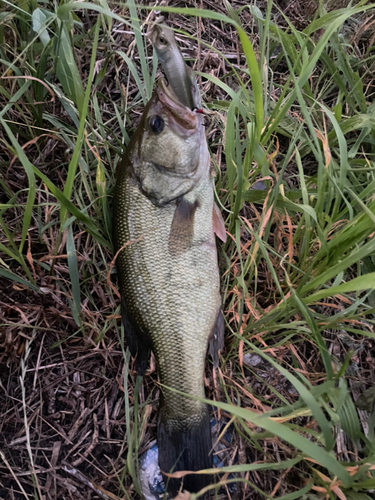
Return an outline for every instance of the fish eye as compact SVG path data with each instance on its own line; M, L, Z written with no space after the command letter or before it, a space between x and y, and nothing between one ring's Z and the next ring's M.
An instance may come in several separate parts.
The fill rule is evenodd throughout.
M151 129L153 132L158 134L162 132L164 128L164 122L163 118L158 115L154 115L150 117L149 121L149 125Z

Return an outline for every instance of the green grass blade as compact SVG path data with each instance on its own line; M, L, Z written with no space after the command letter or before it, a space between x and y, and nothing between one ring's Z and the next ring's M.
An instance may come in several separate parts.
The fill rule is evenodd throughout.
M20 284L36 292L40 292L40 291L39 287L17 275L14 273L8 270L0 268L0 276L7 279Z
M362 259L368 255L372 255L375 251L375 240L370 240L370 241L354 251L340 262L327 269L318 276L312 280L301 289L301 294L305 294L309 291L327 282L337 276L340 272L344 271L354 264L358 262Z
M360 292L366 290L375 288L375 273L370 273L362 276L359 276L347 282L334 287L327 288L314 293L302 299L306 304L310 304L328 297L333 297L336 295L355 292Z
M137 13L137 9L136 4L133 0L127 0L127 6L129 9L131 20L132 30L133 28L136 43L140 59L141 66L142 70L142 75L145 83L146 93L146 103L151 97L153 88L152 90L151 79L147 59L146 57L147 53L144 46L142 33ZM141 90L142 86L138 88Z
M322 410L312 394L310 388L306 388L296 377L277 363L270 357L266 355L263 351L247 340L245 340L246 344L255 352L267 360L267 362L274 366L282 375L292 383L293 387L297 390L301 397L316 419L324 435L326 445L326 449L330 450L333 448L334 442L331 427L326 419Z
M111 244L105 239L101 235L98 231L95 222L82 212L72 203L68 200L60 190L56 187L52 181L35 167L33 165L33 170L36 175L44 182L53 195L61 204L67 212L69 211L72 215L85 224L85 227L88 232L93 235L93 237L105 247L110 248Z
M80 314L81 316L81 298L79 276L77 258L73 234L72 225L70 225L68 229L68 234L66 246L67 250L67 256L69 272L71 282L73 299L74 308L73 315L78 326L81 326Z
M80 114L82 113L82 108L84 101L84 92L80 73L77 66L74 55L73 48L70 41L69 34L65 25L63 22L61 22L59 35L57 45L58 43L56 58L57 59L56 72L60 82L67 96L74 102L78 109Z
M90 65L90 70L80 116L80 124L73 154L69 166L65 185L63 193L67 200L71 198L72 191L78 164L80 156L85 127L85 122L87 113L95 66L95 62L97 51L100 23L99 17L96 25ZM61 224L64 225L67 215L67 213L64 206L61 209L60 216Z
M256 121L257 139L260 140L263 126L263 96L262 81L258 63L256 59L255 53L251 43L245 32L241 27L237 25L236 28L237 29L247 62L252 84L254 99ZM262 60L259 64L263 64Z
M123 58L127 65L137 85L139 91L142 97L142 99L145 106L149 100L149 96L147 94L147 89L145 92L145 89L138 74L138 72L131 58L126 55L123 51L120 50L116 52L118 54Z
M19 144L10 128L3 118L0 118L0 122L4 128L7 134L10 139L18 157L20 160L24 169L25 169L28 179L29 184L27 201L25 207L22 228L22 232L21 241L18 249L20 254L22 253L24 245L28 232L32 215L32 213L36 192L36 185L35 176L31 164L27 158L23 150Z
M310 440L295 432L290 427L278 423L264 415L260 415L256 413L238 406L217 401L203 400L207 403L223 410L245 421L249 421L256 426L266 430L270 433L279 437L292 445L301 451L306 456L312 458L329 471L334 476L341 480L345 487L349 487L353 482L349 474L343 465L335 459L334 454L328 452ZM169 387L168 390L181 394L180 392ZM191 396L185 395L194 399L198 399Z

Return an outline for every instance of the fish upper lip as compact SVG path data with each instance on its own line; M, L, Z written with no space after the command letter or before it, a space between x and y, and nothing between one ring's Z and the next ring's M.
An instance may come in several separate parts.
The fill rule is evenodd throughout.
M173 91L171 87L166 85L166 82L164 78L158 80L157 92L159 100L166 106L177 122L184 126L187 129L195 129L197 125L198 121L197 114L188 107L181 103Z
M170 101L173 101L170 103L166 102L162 99L161 99L163 103L167 105L169 108L171 104L173 104L178 107L182 110L187 111L193 114L194 114L192 110L188 107L183 104L178 98L174 92L171 86L166 84L166 80L164 78L160 78L157 83L158 83L158 93L160 98L160 91L164 93Z

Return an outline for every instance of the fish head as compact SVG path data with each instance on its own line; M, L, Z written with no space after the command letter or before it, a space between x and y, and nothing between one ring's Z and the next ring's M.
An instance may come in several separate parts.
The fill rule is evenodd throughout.
M205 137L205 132L202 114L197 113L181 103L171 87L167 85L164 79L160 79L151 99L145 109L139 126L127 150L125 163L131 166L131 170L142 191L154 205L161 207L172 201L177 199L194 189L205 175L209 175L210 158Z
M157 87L143 114L140 126L141 135L138 139L138 158L144 164L153 165L161 171L171 174L188 177L194 175L201 161L202 148L206 148L205 135L202 116L182 104L175 95L171 87L167 85L163 78L158 81Z

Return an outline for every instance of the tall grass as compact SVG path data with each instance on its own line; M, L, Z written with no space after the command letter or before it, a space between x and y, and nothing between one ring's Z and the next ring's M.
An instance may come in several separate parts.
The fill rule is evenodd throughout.
M262 12L254 2L236 12L227 1L227 15L202 9L157 7L172 14L199 17L231 25L237 32L246 61L244 68L232 68L236 85L203 73L201 77L218 85L226 99L212 101L208 108L226 117L222 138L226 164L218 173L216 190L230 236L220 250L224 307L227 324L227 348L216 376L221 399L209 403L234 417L236 430L249 449L264 450L264 444L274 439L284 459L277 461L266 451L261 462L232 465L219 471L242 473L236 480L244 482L265 498L274 498L248 479L252 471L296 470L301 479L297 489L292 483L282 499L342 498L364 500L370 498L375 487L373 430L366 437L353 400L347 374L362 341L373 347L375 268L375 204L373 197L375 182L375 130L371 75L375 62L372 46L356 52L342 29L347 21L371 19L375 5L364 1L351 7L325 12L323 6L305 29L299 32L286 16L282 28L275 23L275 7L271 0ZM139 12L134 2L127 2L126 18L113 13L105 0L93 2L56 2L55 9L46 4L2 1L0 37L11 36L0 48L0 93L5 104L0 112L3 202L0 206L0 276L8 282L42 295L46 291L34 268L41 265L66 298L78 335L84 335L92 318L87 316L87 304L96 309L84 279L91 268L77 264L86 247L79 235L87 235L96 279L113 304L119 304L112 288L106 284L110 272L111 226L110 200L116 166L124 144L128 143L129 109L141 109L152 94L156 71L156 59L146 55L143 21L150 11ZM270 407L247 383L244 370L244 355L255 352L293 386L299 397L288 401L276 387L270 389L275 397ZM124 380L127 429L126 472L137 482L136 458L147 404L138 406L139 378L130 399L129 355L125 355L126 367ZM101 90L107 67L122 60L129 78L115 102ZM113 44L113 26L116 21L135 33L133 45L127 50L106 51L104 47ZM48 139L58 143L59 165L44 164L41 154ZM65 248L70 279L62 278L55 270L53 260ZM50 258L42 262L33 256L33 246L48 233L48 243L43 251ZM251 14L258 36L256 45L241 20L245 10ZM120 329L119 323L110 318L103 328L96 324L97 339ZM343 432L351 450L344 459L337 450L337 435ZM14 168L22 169L25 180L19 188L7 181ZM283 82L273 73L282 64L288 77ZM130 77L139 89L128 103ZM78 59L77 50L85 46L86 60ZM84 18L96 17L87 33ZM261 178L264 190L252 189ZM124 494L123 478L119 477L119 490ZM375 422L374 405L368 419ZM338 353L331 348L336 343L342 350Z

